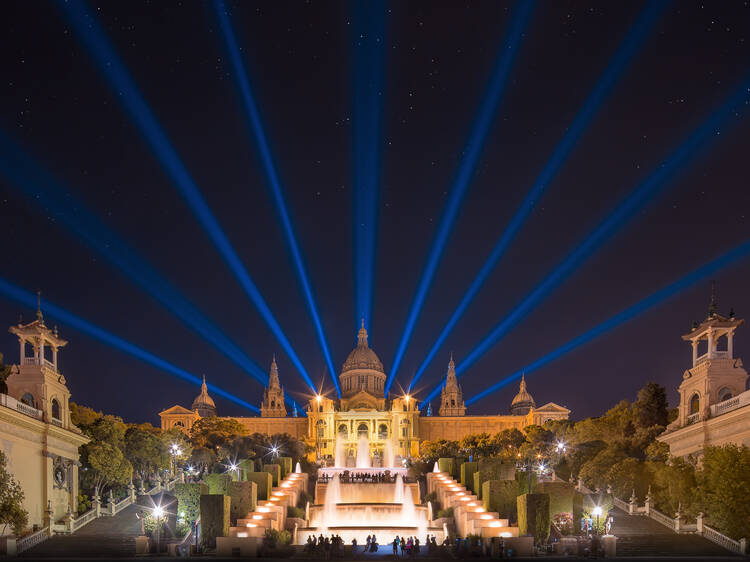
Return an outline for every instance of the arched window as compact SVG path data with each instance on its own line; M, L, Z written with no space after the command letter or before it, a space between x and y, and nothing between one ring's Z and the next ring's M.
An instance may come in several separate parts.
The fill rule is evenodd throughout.
M324 421L320 419L317 423L317 430L318 436L319 438L323 438L325 437L325 433L326 425Z
M345 439L348 433L348 429L346 424L340 424L338 428L338 433Z
M719 389L718 398L719 396L718 401L721 402L728 400L732 398L732 393L730 389L726 387L725 387L720 390Z
M275 408L275 400L271 400L271 408Z
M700 408L700 400L699 396L696 392L690 399L689 407L689 411L691 415L699 412Z
M386 425L384 424L380 424L378 428L378 438L379 440L383 440L387 439L388 435L388 429Z
M51 414L53 419L57 420L61 420L61 412L60 405L58 401L58 400L53 398L51 404Z
M21 398L21 402L31 407L35 407L35 401L33 395L30 393L25 393Z
M360 423L357 429L359 437L363 435L367 436L369 431L368 425L364 423Z
M183 422L178 420L173 425L177 427L184 427L184 426Z
M456 403L455 404L455 399L451 398L451 406L454 407L455 407Z

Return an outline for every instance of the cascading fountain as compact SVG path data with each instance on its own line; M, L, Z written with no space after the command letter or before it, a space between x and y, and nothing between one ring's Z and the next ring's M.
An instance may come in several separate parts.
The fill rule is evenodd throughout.
M341 435L337 435L335 445L335 454L334 463L335 467L339 468L346 467L346 455L345 444L343 439Z
M394 493L394 498L393 503L400 504L404 503L404 485L402 476L399 473L396 478Z
M356 468L371 468L371 462L369 446L369 440L366 434L360 434L357 446Z
M297 462L295 468L295 473L302 473L300 462Z
M433 469L433 472L440 472L439 465L438 461L435 461Z
M326 489L323 514L324 512L324 520L326 527L335 526L338 520L337 505L341 499L341 492L339 475L335 474L331 479Z
M383 467L388 468L394 467L394 454L392 441L390 439L385 442L384 448L383 463Z

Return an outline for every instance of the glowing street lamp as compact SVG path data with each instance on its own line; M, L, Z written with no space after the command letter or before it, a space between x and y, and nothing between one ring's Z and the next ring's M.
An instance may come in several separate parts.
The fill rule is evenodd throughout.
M601 506L596 505L591 513L596 516L596 530L597 536L599 533L599 525L600 515L602 514L602 510Z
M152 510L152 515L156 520L155 528L156 540L155 538L156 546L156 551L158 556L160 549L160 534L161 520L165 513L164 509L160 505L156 505Z
M174 475L177 469L176 462L176 458L182 454L182 451L179 445L174 442L170 447L170 452L172 456L172 471Z

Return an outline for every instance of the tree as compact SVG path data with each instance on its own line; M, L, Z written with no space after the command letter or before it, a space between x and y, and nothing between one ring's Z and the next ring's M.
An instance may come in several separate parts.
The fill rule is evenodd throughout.
M585 463L581 468L579 475L588 487L596 489L604 489L610 482L610 477L609 472L612 467L621 461L625 460L628 457L621 447L615 444L611 444L597 453L595 457Z
M657 509L667 514L675 514L680 506L684 514L695 516L698 512L696 488L696 474L695 467L683 459L678 457L670 460L668 464L664 462L652 461L647 464L652 480L652 493Z
M750 449L746 446L727 445L719 447L706 447L702 467L696 474L701 508L708 516L711 525L718 527L722 532L735 539L750 536L750 504L747 500L747 492L750 488Z
M133 425L127 429L124 438L124 450L125 456L132 465L134 474L142 481L149 481L153 475L161 469L169 467L170 461L170 456L166 446L161 437L148 429L138 425Z
M194 423L191 429L191 438L194 445L200 447L209 447L215 450L238 436L246 435L247 432L244 426L234 419L229 418L208 417L201 418Z
M195 468L198 473L208 471L213 466L216 461L216 456L213 450L202 447L197 447L192 450L192 452L188 462Z
M648 428L654 426L666 426L668 422L668 405L666 391L664 387L652 382L650 382L639 391L637 401L633 404L634 416L634 421L637 426L641 428Z
M0 535L4 535L9 525L17 536L24 530L28 522L28 514L23 508L24 493L20 485L13 477L7 468L7 459L4 453L0 450L0 526L2 526L2 531Z
M3 355L4 354L0 353L0 394L8 394L7 379L11 375L12 365L5 365L3 359Z
M77 404L71 401L69 404L71 418L71 422L82 430L92 425L95 421L103 416L102 412L97 412L91 408Z
M127 483L132 479L133 469L131 464L124 456L120 449L106 442L94 442L83 446L87 462L91 470L91 483L95 494L100 496L102 491L108 486Z
M497 442L493 440L488 432L478 434L468 435L461 439L459 443L460 449L463 453L471 455L473 457L488 457L497 453L499 448Z
M420 444L420 454L424 462L433 463L440 458L456 457L458 455L459 447L458 443L456 441L452 441L440 439L436 441L422 441Z
M171 457L171 449L173 445L176 445L180 452L176 457L176 461L184 461L190 458L193 449L193 445L185 434L178 427L174 427L161 433L160 438Z

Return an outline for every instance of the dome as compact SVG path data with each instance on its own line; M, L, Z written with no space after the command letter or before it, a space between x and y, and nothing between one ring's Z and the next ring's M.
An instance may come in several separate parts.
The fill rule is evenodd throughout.
M204 376L200 394L195 399L192 404L191 409L198 412L201 417L211 417L216 415L216 408L214 400L210 396L207 391L207 386L205 380L205 374Z
M358 345L348 356L342 367L342 374L348 371L359 369L365 369L377 371L384 374L384 370L381 362L376 354L368 345L368 338L366 329L364 327L364 319L362 325L358 333Z
M525 376L522 375L519 391L512 401L510 410L512 415L525 415L533 408L535 408L535 403L533 398L526 389Z

